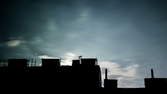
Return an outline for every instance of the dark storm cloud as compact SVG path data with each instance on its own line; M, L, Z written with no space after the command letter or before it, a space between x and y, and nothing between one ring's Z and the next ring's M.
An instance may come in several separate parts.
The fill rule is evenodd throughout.
M76 14L75 11L72 10L67 7L73 8L74 7L72 2L60 0L13 0L11 1L1 1L2 13L3 14L1 17L2 21L1 22L1 33L0 38L1 36L0 42L1 40L1 45L10 40L14 37L14 38L18 40L18 37L22 37L23 39L27 41L26 48L28 48L33 51L32 52L36 53L35 52L39 53L38 50L39 44L43 44L47 42L45 41L51 41L49 42L53 43L52 40L56 37L57 42L61 41L62 38L63 40L64 34L64 29L59 29L59 31L55 31L55 32L59 32L55 34L54 31L48 30L47 26L51 23L48 21L52 21L52 22L56 21L56 27L62 28L66 28L64 26L68 21L72 20L74 16L71 14ZM47 33L52 33L48 39ZM38 42L36 43L30 42L32 41L36 41L36 36ZM62 11L67 11L65 12L60 12ZM40 38L37 37L42 37L43 38ZM67 14L68 16L68 17L66 16ZM39 42L38 40L40 40L40 42ZM59 45L59 43L56 44ZM61 19L63 20L58 20Z

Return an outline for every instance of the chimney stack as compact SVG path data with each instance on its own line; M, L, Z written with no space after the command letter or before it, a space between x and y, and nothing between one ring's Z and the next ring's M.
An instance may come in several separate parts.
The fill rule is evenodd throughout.
M109 70L105 69L105 79L108 79L108 71Z
M154 78L154 72L152 68L151 71L151 78Z

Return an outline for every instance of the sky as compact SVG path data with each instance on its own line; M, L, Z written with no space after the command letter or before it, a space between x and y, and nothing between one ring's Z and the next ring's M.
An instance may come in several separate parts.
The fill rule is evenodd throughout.
M75 59L79 56L97 58L102 70L102 74L104 78L104 68L109 68L109 78L114 79L118 79L119 87L144 87L144 78L150 77L150 69L154 68L156 78L157 77L167 77L167 43L166 45L167 37L167 1L165 0L0 0L0 13L1 11L0 20L0 59L13 58L27 58L32 57L47 58L58 57L63 59L63 64L69 65L72 59Z

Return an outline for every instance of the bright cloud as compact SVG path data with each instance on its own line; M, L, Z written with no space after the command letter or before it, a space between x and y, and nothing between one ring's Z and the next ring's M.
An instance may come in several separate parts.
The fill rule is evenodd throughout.
M119 82L118 86L121 87L135 87L136 85L135 80L137 80L139 76L138 71L137 72L139 65L137 64L133 64L126 67L123 67L119 64L115 62L107 61L101 61L103 62L99 62L100 67L101 65L102 73L102 77L104 80L105 74L104 75L104 70L106 67L109 71L108 73L108 77L111 79L118 79L118 84ZM126 86L127 85L129 86Z
M70 52L66 52L68 53L65 53L64 58L62 60L62 65L72 65L72 60L77 59L78 55L75 54Z
M68 52L64 54L63 58L59 58L61 59L61 65L72 65L72 60L77 59L78 56L76 54L69 52ZM41 55L37 57L40 59L55 59L59 57L54 57L46 55Z
M42 56L38 56L38 58L43 59L54 59L58 57L53 57L46 55L40 55Z
M11 41L7 41L6 44L8 47L15 47L21 45L23 43L25 43L25 41L21 40L9 40Z

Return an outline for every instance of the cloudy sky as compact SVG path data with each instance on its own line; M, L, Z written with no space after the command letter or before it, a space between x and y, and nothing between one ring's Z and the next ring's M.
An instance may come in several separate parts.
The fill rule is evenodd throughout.
M35 56L42 57L59 57L63 58L65 64L70 64L71 59L76 58L80 55L84 57L98 57L99 64L102 68L102 74L104 68L109 68L109 78L119 79L119 87L144 87L143 78L150 77L150 68L154 68L156 77L167 77L167 42L166 44L167 38L167 1L165 0L10 0L0 0L0 13L1 11L0 20L0 58L4 59L7 58L26 58Z

